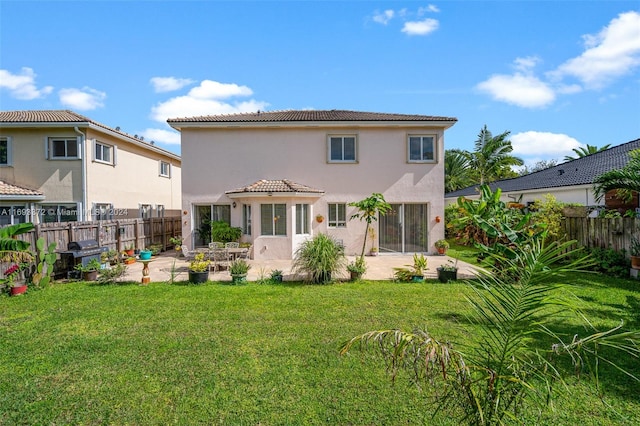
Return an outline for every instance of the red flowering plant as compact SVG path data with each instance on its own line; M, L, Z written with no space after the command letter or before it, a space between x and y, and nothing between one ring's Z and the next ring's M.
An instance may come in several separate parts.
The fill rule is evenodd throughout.
M15 286L15 281L22 269L20 264L14 264L8 268L4 273L5 277L5 281L8 287L11 288Z

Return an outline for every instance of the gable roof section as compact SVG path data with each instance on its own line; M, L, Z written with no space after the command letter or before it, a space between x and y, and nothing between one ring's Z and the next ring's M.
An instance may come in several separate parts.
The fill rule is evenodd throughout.
M512 192L583 185L591 185L596 177L610 170L619 169L625 166L629 160L628 152L640 148L640 138L600 152L559 164L550 168L515 178L496 181L489 184L492 190L499 188L504 192ZM462 196L472 196L478 194L478 184L445 194L445 198L456 198Z
M0 180L0 200L8 201L11 200L44 200L45 198L44 194L41 192L5 182Z
M177 160L181 160L180 156L130 135L118 129L110 127L79 114L69 110L24 110L20 111L0 111L0 128L66 127L91 128L95 130L110 134L116 137L148 150L163 154Z
M224 192L228 195L274 194L275 193L291 195L289 194L311 194L320 196L320 195L324 194L324 191L284 179L282 180L267 180L263 179L246 186Z
M300 125L316 123L340 123L377 125L400 124L406 125L411 124L419 125L430 124L435 126L448 128L455 124L457 118L419 115L382 113L341 110L287 110L283 111L263 112L202 116L178 118L173 118L166 120L170 125L179 130L183 127L212 127L237 125L235 126L270 125L279 124Z

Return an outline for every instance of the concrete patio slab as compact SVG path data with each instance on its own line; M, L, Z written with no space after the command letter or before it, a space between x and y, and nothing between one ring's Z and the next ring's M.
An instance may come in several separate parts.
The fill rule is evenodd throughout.
M171 280L173 274L173 281L186 281L188 277L188 262L185 258L177 256L175 251L167 251L156 257L149 264L151 282L166 282ZM413 254L381 254L373 257L366 255L367 271L362 279L371 280L393 280L393 268L402 267L413 264ZM292 272L292 260L266 260L262 261L248 260L251 267L247 277L248 281L255 281L261 278L269 278L271 271L275 269L283 270L284 281L301 281L303 277L297 276ZM426 278L437 278L437 267L450 262L455 263L455 259L448 256L432 255L434 256L426 256L428 268L425 274ZM458 260L458 277L462 279L474 277L479 267ZM138 262L128 266L127 272L123 280L130 281L141 281L142 275L142 264ZM211 271L208 278L213 281L231 281L231 277L228 271L224 270L215 272ZM338 279L348 279L349 273L345 271L334 278ZM354 261L356 256L347 256L348 262Z

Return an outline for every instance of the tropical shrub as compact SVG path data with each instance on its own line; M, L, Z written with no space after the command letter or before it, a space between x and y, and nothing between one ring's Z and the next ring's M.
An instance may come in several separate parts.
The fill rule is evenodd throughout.
M627 259L625 250L617 251L610 248L592 248L590 252L594 262L592 269L597 272L620 277L629 277L630 260Z
M346 261L342 244L338 243L334 238L326 234L320 233L312 238L303 242L295 253L292 265L294 272L304 275L308 282L319 283L325 283L331 280L332 273L336 272L345 267Z
M563 339L561 332L563 322L561 318L571 306L561 285L549 285L551 276L589 266L589 261L582 256L573 261L565 261L576 254L569 249L573 242L559 243L555 242L545 247L539 238L515 250L515 258L503 260L504 265L520 275L518 285L508 279L512 274L498 275L482 274L477 282L468 284L468 297L473 313L468 319L473 328L467 334L473 337L472 342L461 349L447 339L436 339L425 330L409 332L396 329L373 331L354 337L343 346L341 353L345 354L357 345L363 348L374 348L383 356L393 381L401 370L406 372L416 384L432 391L441 408L458 414L460 422L477 425L520 423L518 413L523 404L550 405L554 395L554 384L564 384L564 373L573 371L579 374L590 371L597 382L599 364L607 363L621 369L614 356L640 357L640 330L622 331L621 326L605 331L595 330L589 321L585 319L585 335L576 335L569 341ZM615 351L607 351L609 358L599 351L603 346ZM576 311L577 319L585 318ZM550 346L549 340L556 342ZM632 379L637 379L627 372Z
M556 239L565 237L562 232L561 222L563 217L562 210L566 204L557 201L556 197L551 194L547 194L541 199L535 200L532 206L532 213L531 218L533 222L540 224L545 224L548 238Z
M214 221L210 223L210 237L212 242L220 242L225 243L239 240L242 234L241 228L237 227L231 227L227 222L223 221Z

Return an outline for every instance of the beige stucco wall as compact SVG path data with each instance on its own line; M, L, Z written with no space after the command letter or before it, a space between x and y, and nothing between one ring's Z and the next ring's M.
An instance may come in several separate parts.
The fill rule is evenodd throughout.
M542 199L548 194L553 195L557 201L567 203L577 203L587 206L604 205L604 197L601 201L596 201L594 195L592 185L579 185L570 187L548 188L534 190L524 191L503 192L500 199L505 202L517 201L522 197L520 202L524 204ZM457 202L457 199L451 198L445 200L447 205ZM475 199L480 198L477 194L466 198Z
M165 209L179 211L181 207L181 166L180 161L160 153L150 151L134 145L125 143L107 135L89 130L86 137L87 153L87 191L89 208L94 203L112 203L114 207L114 212L123 217L139 217L139 204L148 204L153 206L155 215L155 209L158 204L164 205ZM95 140L104 144L117 146L116 161L115 166L99 162L94 160L93 147ZM160 176L159 164L160 160L171 164L171 178Z
M261 179L285 179L325 191L325 195L312 201L312 217L319 213L327 217L327 204L359 201L374 192L381 192L389 203L427 203L429 207L429 240L432 252L434 242L444 236L443 222L436 223L435 216L443 216L444 202L443 129L399 127L391 128L317 128L211 129L182 129L182 160L185 165L182 188L182 205L187 214L183 223L183 235L188 243L193 243L193 206L200 204L231 204L233 200L225 195L225 191L249 185ZM288 228L287 237L260 237L257 225L259 221L259 204L265 201L250 200L253 210L254 255L258 258L290 258L299 241ZM357 152L358 164L331 164L327 162L327 138L328 134L356 134L358 138ZM407 162L407 134L435 134L437 138L437 164L412 164ZM313 233L326 232L344 241L348 253L360 252L366 224L356 220L348 222L347 228L327 229L327 221L320 224L313 220ZM231 210L231 226L240 226L242 219L241 203L237 201L238 207ZM299 201L288 199L287 204L289 211ZM355 212L355 208L347 207L347 219Z
M82 206L87 220L91 220L90 211L93 203L111 203L118 213L129 212L123 217L139 217L139 204L164 205L166 215L179 214L181 206L181 162L173 156L140 147L121 138L85 127L79 130L85 135L82 159L64 160L45 159L45 143L49 137L63 137L76 138L81 136L70 127L62 128L25 128L3 127L0 131L0 136L11 138L12 154L12 165L0 167L0 179L12 184L40 191L46 196L42 204L59 204L83 203L83 167L86 167L86 206ZM93 142L94 138L108 145L117 146L117 162L115 166L93 162ZM171 178L159 176L159 160L171 163Z
M0 179L12 184L25 187L43 192L46 196L46 202L79 202L82 198L81 176L82 170L82 160L46 160L45 155L45 141L50 137L65 137L74 138L78 136L72 129L18 129L2 128L0 132L0 136L11 138L13 163L10 167L0 167Z

